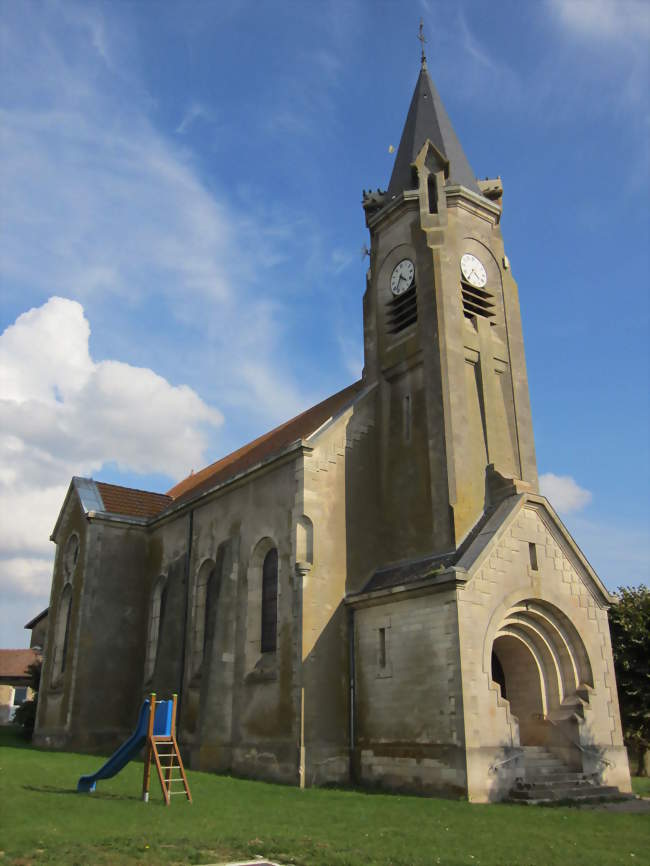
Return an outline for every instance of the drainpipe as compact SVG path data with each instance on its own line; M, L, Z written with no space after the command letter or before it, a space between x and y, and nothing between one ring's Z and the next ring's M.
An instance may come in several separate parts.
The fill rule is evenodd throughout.
M349 703L350 707L349 716L349 770L351 782L356 784L358 782L356 770L355 753L356 739L356 720L355 715L356 693L355 641L355 612L353 608L348 608L348 634L349 656Z
M298 625L298 649L297 658L298 680L300 688L299 697L299 711L298 752L298 767L299 785L302 790L307 785L306 772L305 713L304 667L303 648L303 605L304 583L311 569L311 563L298 560L295 564L295 581L294 585L296 592L296 618Z
M184 686L186 659L187 630L188 620L190 589L191 583L190 578L193 532L193 521L194 511L190 510L188 516L188 531L186 548L185 569L185 577L186 585L181 654L181 666L180 679L178 691L177 710L177 731L181 731L181 720L184 692Z

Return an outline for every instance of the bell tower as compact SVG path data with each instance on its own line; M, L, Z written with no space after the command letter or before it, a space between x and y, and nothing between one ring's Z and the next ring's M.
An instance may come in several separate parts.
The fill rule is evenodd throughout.
M506 493L537 488L537 474L517 286L513 278L500 231L503 192L500 179L477 181L428 72L424 54L387 191L364 192L363 204L371 240L364 308L365 381L377 385L379 470L387 561L457 549L483 515Z

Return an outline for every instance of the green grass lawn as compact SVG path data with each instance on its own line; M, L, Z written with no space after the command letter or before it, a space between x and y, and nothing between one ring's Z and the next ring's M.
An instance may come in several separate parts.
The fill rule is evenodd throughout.
M42 751L27 746L14 734L1 732L0 749L0 866L56 864L63 866L130 866L137 864L196 864L261 855L302 866L507 866L609 866L650 864L650 821L647 815L508 805L474 805L461 801L370 794L349 790L299 789L195 772L188 773L194 803L178 796L170 808L164 807L159 789L152 786L152 800L147 806L139 800L143 764L133 763L114 779L99 783L96 794L82 795L74 792L78 776L96 770L102 762L98 757Z
M650 797L650 777L632 777L632 785L634 793L643 797Z

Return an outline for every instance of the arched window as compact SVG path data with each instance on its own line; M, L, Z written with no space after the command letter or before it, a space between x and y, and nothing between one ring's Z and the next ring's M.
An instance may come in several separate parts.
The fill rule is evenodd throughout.
M65 671L67 653L68 649L72 594L71 584L67 583L62 591L59 603L59 608L56 623L54 641L53 664L52 680L53 684L57 684L61 679Z
M261 648L261 652L275 652L277 644L277 607L278 585L278 553L276 548L271 548L266 555L263 563L262 574Z
M216 629L216 622L218 610L218 602L219 596L221 571L218 560L217 566L213 570L209 577L206 592L205 614L204 619L203 650L203 657L205 658L213 641Z
M63 572L66 580L70 580L75 570L79 556L80 542L79 536L74 532L67 540L63 553Z
M223 558L223 545L219 550L216 563L212 560L206 560L201 566L197 575L194 595L193 616L192 654L192 673L195 677L200 673L203 661L213 640L216 624Z
M152 677L154 672L158 646L160 627L164 611L164 604L166 596L166 584L164 578L160 578L156 584L152 595L147 640L145 667L145 682L149 681Z

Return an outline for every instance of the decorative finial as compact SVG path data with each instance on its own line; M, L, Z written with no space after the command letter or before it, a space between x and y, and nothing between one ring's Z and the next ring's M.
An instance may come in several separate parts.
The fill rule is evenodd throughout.
M419 33L417 37L421 44L421 62L422 68L426 69L426 57L425 53L424 46L427 41L424 35L424 28L423 21L421 18L419 26Z

